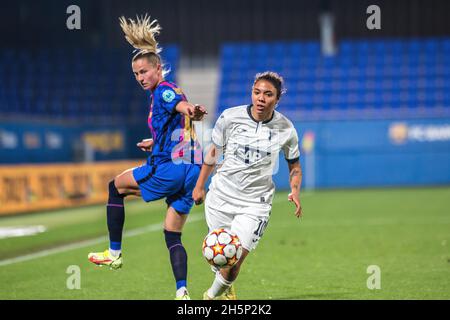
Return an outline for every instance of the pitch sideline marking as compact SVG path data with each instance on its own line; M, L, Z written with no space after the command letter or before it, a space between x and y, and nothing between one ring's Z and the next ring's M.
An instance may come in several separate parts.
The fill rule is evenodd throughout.
M43 257L46 257L50 255L64 252L81 248L92 245L96 245L105 242L109 240L109 236L102 236L93 239L87 240L82 241L60 246L50 249L43 250L38 252L24 255L4 260L0 260L0 267L22 262L28 261ZM144 234L150 232L158 231L163 229L163 223L156 223L158 224L147 225L149 226L134 229L124 232L123 237L128 238ZM203 214L197 214L191 215L186 223L195 222L199 221L203 219Z
M77 249L92 245L100 244L100 243L109 241L109 236L102 236L96 238L73 243L53 248L40 251L33 253L15 257L3 260L0 260L0 267L22 262L33 260L38 258L45 257L55 254ZM123 236L124 238L131 237L144 234L148 232L152 232L162 230L163 226L162 222L144 227L134 229L124 232ZM203 219L204 215L203 213L199 214L192 214L186 223L195 222L199 221ZM280 198L274 199L273 204L286 200L279 197ZM306 195L313 195L311 194L303 194Z

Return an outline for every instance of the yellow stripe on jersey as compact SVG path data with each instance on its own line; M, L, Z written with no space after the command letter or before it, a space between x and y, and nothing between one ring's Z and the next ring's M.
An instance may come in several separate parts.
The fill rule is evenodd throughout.
M197 138L195 130L191 120L190 119L190 118L185 116L184 136L183 142L184 141L190 141L191 139L196 140Z

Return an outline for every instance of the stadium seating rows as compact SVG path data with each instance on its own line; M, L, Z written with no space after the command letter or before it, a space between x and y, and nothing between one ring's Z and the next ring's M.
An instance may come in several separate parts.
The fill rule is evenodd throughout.
M99 50L75 49L61 49L54 50L48 49L24 50L1 50L0 55L0 116L35 117L47 117L53 119L81 121L101 121L106 122L120 120L140 120L147 115L148 111L144 94L135 81L130 65L132 53L118 49ZM179 48L174 45L164 46L163 58L167 66L171 71L167 79L172 82L175 78L179 54Z
M344 110L383 110L388 116L390 111L419 109L424 110L444 109L450 111L450 39L446 38L418 39L343 40L337 44L337 53L332 56L322 55L319 42L227 43L221 47L221 80L218 104L219 112L228 107L250 102L250 89L256 73L268 70L277 71L284 77L288 91L279 104L285 113L302 111L322 111L333 110L338 112Z
M437 109L450 111L450 39L446 38L418 39L345 40L339 42L337 54L330 56L322 56L319 41L294 42L228 43L221 47L221 80L218 101L218 112L225 108L250 102L250 89L255 73L267 70L277 71L285 78L288 91L279 105L284 112L291 113L310 111L381 110L388 115L393 110L430 110ZM4 50L0 53L0 115L33 116L46 116L52 119L83 121L141 120L146 114L147 110L142 92L136 84L130 69L131 52L118 49L103 50L62 49ZM163 56L171 70L168 79L175 80L180 49L174 45L164 47Z

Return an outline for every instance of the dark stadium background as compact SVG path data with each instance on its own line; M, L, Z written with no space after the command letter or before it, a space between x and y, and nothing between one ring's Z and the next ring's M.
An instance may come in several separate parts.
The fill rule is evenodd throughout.
M247 0L209 1L205 0L139 1L86 0L74 1L2 1L0 9L0 225L1 235L11 233L14 226L42 225L35 235L0 238L0 267L10 289L1 296L7 299L34 298L122 298L114 292L104 296L92 289L96 280L92 276L89 289L78 295L37 287L30 269L59 273L46 257L36 261L36 254L59 248L66 256L56 260L58 267L81 263L89 271L84 254L87 249L75 251L78 260L71 260L64 246L86 240L99 244L98 237L106 234L104 210L108 181L123 170L145 161L146 157L135 144L147 136L148 96L137 85L130 68L132 49L124 38L118 22L119 16L133 17L147 13L159 21L163 31L158 38L163 49L162 55L171 71L168 79L179 84L191 102L205 104L210 115L196 128L205 146L210 142L210 130L221 111L228 107L250 103L250 92L254 74L268 70L278 71L285 79L287 91L277 108L295 124L300 140L305 218L298 230L291 224L277 220L293 208L278 199L261 249L255 255L255 265L273 253L285 256L293 250L302 250L298 262L304 272L316 270L305 278L300 291L313 293L300 295L286 283L273 285L274 294L260 283L253 283L260 291L242 291L245 298L272 299L449 298L448 269L448 216L450 173L450 3L446 0L357 0L289 1ZM366 271L338 287L333 287L328 266L330 260L352 277L354 262L365 268L374 261L391 272L392 286L378 296L365 288ZM161 203L147 204L131 201L127 229L137 228L140 236L142 226L160 221ZM281 155L279 168L274 176L279 199L285 198L289 186L287 167ZM170 298L172 293L162 281L171 275L162 274L153 292L142 297L130 288L129 298ZM71 4L81 9L81 29L69 30L65 24L72 13L65 12ZM371 4L381 9L381 29L369 30L366 23L371 14L366 11ZM207 230L204 224L198 230L187 229L186 246L196 248ZM269 287L272 274L291 271L285 262L266 268ZM413 277L402 282L402 272L412 265ZM201 209L197 208L191 224L202 220ZM192 259L194 271L201 256ZM199 274L206 269L202 260ZM159 234L149 241L160 241ZM166 269L165 260L159 262Z
M363 166L358 173L364 175L370 171L390 175L389 168L401 166L406 158L398 158L398 154L406 152L415 164L405 169L408 173L398 179L377 180L363 177L351 186L394 185L414 185L416 180L412 168L433 162L434 178L419 177L417 184L444 184L450 181L448 166L440 166L449 160L447 139L438 143L396 143L385 136L392 132L407 131L408 126L419 125L445 131L449 115L448 10L448 1L330 1L169 1L106 1L23 1L2 3L0 27L2 31L0 113L3 128L0 149L0 163L70 162L88 160L141 159L143 154L135 147L135 142L148 135L145 120L148 111L146 96L137 86L130 71L132 49L124 39L118 24L118 17L148 13L164 27L159 39L164 48L163 56L172 71L168 80L177 80L192 101L205 104L210 111L206 127L210 127L222 109L235 105L249 103L249 91L254 73L270 69L279 72L285 77L288 93L280 104L280 111L285 112L298 125L300 138L308 131L314 132L316 166L321 166L314 178L318 186L330 187L349 186L344 181L330 182L331 177L322 169L342 160L349 165L355 155L370 156L374 153L380 156L383 164ZM120 135L121 142L105 151L96 146L93 154L86 155L84 133L100 132ZM328 57L321 54L321 28L318 18L326 12L334 18L331 36L337 55ZM354 143L350 142L334 150L328 145L348 141L345 136L334 142L327 137L327 130L340 130L332 126L344 123L323 120L350 120L347 136L360 136L363 141ZM67 8L74 3L81 8L81 30L67 30ZM369 30L365 24L370 15L365 11L372 3L381 7L381 29ZM367 131L378 125L384 127L373 132L383 140L375 147L369 133L360 131L351 124L373 119L390 121L367 122ZM432 159L419 158L425 149ZM109 135L99 137L93 134L98 144ZM316 129L323 124L331 125L322 130ZM349 177L349 169L342 174ZM408 122L412 119L425 121Z

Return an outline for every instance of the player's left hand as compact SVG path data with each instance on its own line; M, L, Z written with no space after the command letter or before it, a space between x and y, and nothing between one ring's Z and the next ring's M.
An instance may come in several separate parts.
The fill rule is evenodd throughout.
M205 107L198 104L195 104L195 105L188 109L189 117L194 121L201 121L206 114L208 114L208 113Z
M292 192L288 195L288 199L289 201L294 203L296 207L296 209L295 214L297 218L301 218L303 215L302 209L300 201L299 194L297 193Z

